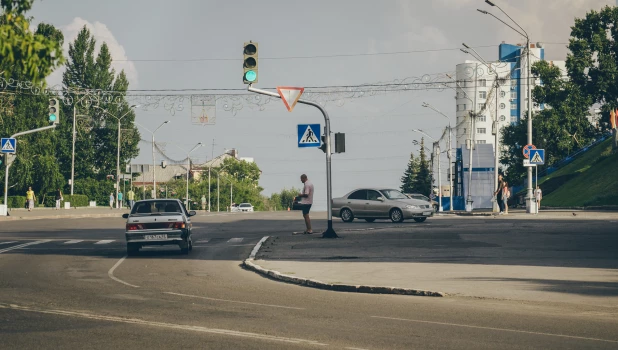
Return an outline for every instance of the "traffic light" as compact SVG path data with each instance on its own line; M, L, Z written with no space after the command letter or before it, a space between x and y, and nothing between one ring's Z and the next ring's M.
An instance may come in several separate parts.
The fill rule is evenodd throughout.
M321 138L321 146L318 148L321 149L325 154L326 152L326 139L324 135L322 135Z
M243 67L244 72L243 76L243 80L244 84L248 84L257 83L258 79L258 44L250 41L249 43L244 43L243 56L244 56Z
M49 120L50 124L58 125L59 121L60 111L58 99L54 98L50 98L49 101Z
M345 133L335 133L335 153L344 153L345 151Z

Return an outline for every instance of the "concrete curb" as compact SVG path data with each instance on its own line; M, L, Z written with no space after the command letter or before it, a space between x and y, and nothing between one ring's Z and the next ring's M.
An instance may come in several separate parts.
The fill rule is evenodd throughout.
M447 294L443 292L430 291L414 289L391 287L361 285L335 284L327 283L322 281L287 275L273 270L266 269L255 263L255 257L264 242L271 237L265 236L260 240L251 253L250 257L243 261L242 266L247 269L258 273L268 278L275 280L299 285L314 288L334 291L376 294L414 295L415 296L445 297Z
M114 214L89 214L67 215L43 216L4 216L0 217L0 221L30 220L53 219L65 219L88 218L101 218L116 217L121 218L123 215L116 213Z

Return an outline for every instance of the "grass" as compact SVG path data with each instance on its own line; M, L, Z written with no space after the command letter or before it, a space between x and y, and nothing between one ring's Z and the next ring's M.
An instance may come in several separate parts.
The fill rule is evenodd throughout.
M611 139L608 139L586 152L566 166L540 180L539 184L543 192L542 207L595 206L618 205L618 153L612 154L611 149Z

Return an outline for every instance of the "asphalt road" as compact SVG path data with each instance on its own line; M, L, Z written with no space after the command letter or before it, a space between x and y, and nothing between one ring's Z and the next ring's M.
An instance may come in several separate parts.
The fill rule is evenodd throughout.
M272 281L240 268L240 263L264 235L287 234L304 229L297 213L255 213L247 215L198 216L194 218L194 249L187 257L174 247L146 248L137 257L125 258L124 220L120 218L19 221L1 222L0 230L0 348L15 349L51 348L74 349L147 348L254 349L429 349L434 348L503 349L534 348L551 349L618 348L618 322L615 314L604 311L542 304L466 298L439 298L341 293L314 289ZM454 227L471 218L454 218L446 221ZM314 226L323 227L325 222L317 220Z

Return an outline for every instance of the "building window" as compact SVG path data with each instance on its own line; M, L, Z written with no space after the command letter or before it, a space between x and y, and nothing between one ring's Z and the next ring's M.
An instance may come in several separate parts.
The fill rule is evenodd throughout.
M482 99L486 99L487 97L487 92L485 91L479 91L479 98Z
M511 110L516 110L517 108L517 103L511 103Z
M486 128L477 128L477 134L486 134Z
M487 83L486 79L480 79L479 82L479 86L482 87L486 87Z
M478 116L477 119L478 122L485 122L486 120L486 116L482 115L480 116Z
M503 103L500 104L500 109L505 109L505 104Z
M507 84L507 79L505 78L499 78L499 84L503 86Z
M517 116L511 116L510 121L512 123L517 123Z
M511 91L510 96L511 99L517 99L517 92L515 91Z
M500 94L500 95L503 99L506 95L506 92L505 91L501 91Z
M457 105L457 111L465 111L466 109L466 104L460 104L462 105Z
M503 115L500 116L500 121L503 122L506 120L506 117Z
M476 144L486 144L486 140L476 140Z
M511 86L513 86L513 87L518 85L518 79L511 79Z

